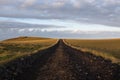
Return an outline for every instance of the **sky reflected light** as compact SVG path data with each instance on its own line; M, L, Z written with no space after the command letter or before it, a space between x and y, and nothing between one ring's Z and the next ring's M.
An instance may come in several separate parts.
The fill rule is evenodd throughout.
M119 25L120 19L120 1L118 0L0 0L0 37L1 35L0 40L21 36L34 36L58 38L85 38L89 39L108 38L120 38L120 23Z
M51 25L56 26L56 28L50 28L52 29L43 28L49 31L54 30L52 31L57 30L65 30L63 31L68 30L72 30L76 31L74 30L89 31L118 31L116 32L120 31L120 28L116 27L107 26L98 24L83 23L77 21L67 20L53 19L37 19L23 18L10 18L6 17L8 18L4 17L0 17L0 21L3 22L16 22L20 23L18 22L23 23L31 24L42 25L49 25L47 26ZM57 25L58 26L62 26L64 28L57 29Z

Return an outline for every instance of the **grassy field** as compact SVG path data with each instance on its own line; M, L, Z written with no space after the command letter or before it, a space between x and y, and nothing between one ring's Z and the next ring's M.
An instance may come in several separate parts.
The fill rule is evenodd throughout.
M80 49L84 51L92 52L94 54L98 56L101 56L105 58L110 59L114 62L118 62L119 64L120 60L120 39L110 39L106 40L108 39L104 40L81 40L77 39L79 40L75 39L77 40L71 39L66 39L66 41L65 39L66 43L78 49Z
M3 63L14 59L18 57L31 54L43 49L44 49L51 46L56 43L57 39L44 38L34 37L17 37L19 38L15 38L6 40L0 42L0 63Z

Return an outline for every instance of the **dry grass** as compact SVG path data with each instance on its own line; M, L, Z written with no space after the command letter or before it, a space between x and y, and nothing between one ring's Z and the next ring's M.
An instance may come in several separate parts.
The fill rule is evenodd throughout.
M67 44L68 44L78 49L81 49L83 51L87 51L92 53L98 56L101 56L107 59L109 59L116 63L120 63L120 39L113 39L99 40L81 40L77 39L79 40L75 39L77 40L72 39L69 39L65 40Z
M14 59L21 56L28 55L34 53L35 53L40 50L47 48L53 45L57 42L57 39L44 38L30 37L19 37L17 38L16 38L5 40L1 42L0 43L0 63L3 63Z

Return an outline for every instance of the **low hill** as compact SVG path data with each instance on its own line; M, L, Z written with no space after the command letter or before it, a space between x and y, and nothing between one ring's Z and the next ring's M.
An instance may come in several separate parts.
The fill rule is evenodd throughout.
M15 38L4 40L5 41L21 41L34 40L40 40L51 39L49 38L37 37L30 37L26 36L23 36Z
M42 40L47 40L52 38L48 38L38 37L30 37L26 36L22 36L20 37L9 39L2 41L0 42L5 43L22 43L26 42L24 43L28 42L26 43L31 42L38 42Z
M26 37L22 36L24 37L19 37L5 40L1 42L0 43L0 64L8 62L14 59L18 58L22 56L27 56L25 55L33 54L39 51L47 48L55 44L57 40L57 39L46 38L38 37L30 37L24 36Z

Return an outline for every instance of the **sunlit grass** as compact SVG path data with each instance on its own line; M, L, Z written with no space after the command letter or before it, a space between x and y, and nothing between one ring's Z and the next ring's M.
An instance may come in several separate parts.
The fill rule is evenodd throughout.
M20 38L16 38L2 41L1 43L0 41L0 63L1 63L12 60L12 59L22 56L31 54L35 53L40 50L47 48L53 45L57 42L57 39L44 38L30 37L18 37Z
M94 54L98 56L101 56L105 58L110 59L114 62L120 62L120 39L113 39L99 40L78 40L80 39L76 40L72 39L68 39L64 41L68 42L66 43L78 49L80 49L84 51L92 52Z

